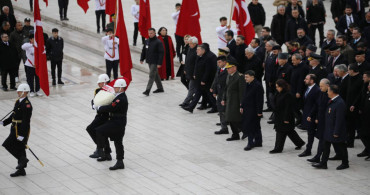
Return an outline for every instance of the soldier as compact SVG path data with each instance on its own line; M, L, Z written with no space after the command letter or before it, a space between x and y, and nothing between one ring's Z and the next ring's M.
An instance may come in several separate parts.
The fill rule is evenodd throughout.
M90 125L86 128L87 131L91 137L95 144L97 144L95 128L103 124L107 121L108 121L109 115L108 113L97 112L97 113L94 119ZM94 97L109 81L109 78L107 74L102 74L100 75L99 75L97 83L99 87L95 91ZM99 161L108 160L108 161L112 160L112 158L110 154L111 152L108 139L106 139L105 150L106 154L104 159L99 159ZM92 158L98 158L99 156L97 150L94 153L88 157ZM92 99L91 104L92 102L92 106L94 105L94 101Z
M317 78L316 84L319 84L320 80L327 77L327 73L326 69L325 69L321 66L320 61L323 58L320 55L316 54L311 54L310 58L308 58L310 66L309 73L310 74L314 74Z
M113 78L116 79L118 78L118 73L119 55L118 50L119 44L119 40L118 38L114 36L113 29L109 28L107 30L107 36L105 36L102 38L102 42L104 46L105 52L104 59L105 57L106 65L106 73L109 77L110 79L112 68L113 70ZM113 39L114 37L114 41Z
M124 169L124 165L123 161L124 155L124 148L122 142L125 132L125 127L127 123L127 118L128 102L127 97L125 93L125 89L127 86L125 79L119 79L115 82L114 87L116 97L110 105L104 106L98 106L92 105L96 110L103 113L109 113L109 118L107 122L100 126L95 129L97 137L97 147L99 158L97 160L105 158L104 152L103 148L107 138L109 138L114 141L115 146L116 150L116 156L117 162L114 166L109 168L111 170Z
M287 53L279 53L278 56L278 62L279 66L277 70L277 73L276 78L278 79L282 79L286 81L290 84L290 80L292 71L292 67L290 63L288 63L289 54Z
M27 97L28 93L30 92L30 88L28 84L20 84L17 90L18 95L19 99L15 103L15 105L12 113L5 121L0 121L0 125L7 126L8 124L12 124L10 134L6 140L4 141L3 145L18 161L18 165L16 168L18 170L10 175L11 177L24 176L26 175L25 169L29 160L27 159L26 154L26 150L25 152L27 142L29 138L30 130L30 121L32 113L32 106L30 102Z

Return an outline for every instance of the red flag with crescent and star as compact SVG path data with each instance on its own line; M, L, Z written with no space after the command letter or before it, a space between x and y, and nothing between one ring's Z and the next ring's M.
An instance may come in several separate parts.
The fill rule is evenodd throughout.
M39 0L34 0L34 21L35 25L34 30L34 57L35 71L39 79L40 86L41 88L48 97L49 95L49 83L48 78L47 61L45 47L43 32L43 30L39 6Z
M198 43L200 44L202 43L201 34L201 29L199 21L200 17L199 7L197 1L198 0L183 0L176 28L176 30L175 34L179 36L183 37L188 34L192 36L194 36L198 38Z
M152 26L151 25L151 18L150 5L150 1L148 0L140 0L139 11L139 22L138 26L141 36L146 37L144 38L149 38L148 31Z
M234 6L234 10L232 19L236 22L238 33L238 35L243 35L245 38L245 44L249 45L251 41L255 36L255 32L253 26L253 24L249 13L248 6L245 0L235 0Z
M77 0L78 5L83 9L85 13L86 13L89 8L88 1L90 0Z

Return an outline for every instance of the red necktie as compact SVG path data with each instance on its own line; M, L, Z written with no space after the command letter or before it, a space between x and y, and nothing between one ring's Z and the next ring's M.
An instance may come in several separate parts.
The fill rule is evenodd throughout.
M221 73L225 70L221 69L220 72Z
M357 0L357 12L361 11L360 10L360 0Z

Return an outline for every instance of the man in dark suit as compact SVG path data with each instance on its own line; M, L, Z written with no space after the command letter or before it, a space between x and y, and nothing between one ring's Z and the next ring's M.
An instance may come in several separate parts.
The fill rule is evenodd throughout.
M230 50L230 55L235 58L236 46L236 42L234 38L234 32L231 30L229 30L225 32L225 38L227 42L227 45L226 45Z
M363 51L357 51L355 57L356 63L354 63L358 66L359 70L359 72L362 76L364 72L369 71L370 71L370 64L369 62L365 60L365 52Z
M249 47L245 49L245 54L246 58L245 65L245 71L252 70L255 72L255 77L258 81L262 82L263 70L263 63L261 59L257 56L254 49L250 47Z
M333 72L333 68L337 65L342 64L348 64L347 59L342 55L341 54L340 49L341 48L336 45L330 48L330 52L332 57L328 63L327 65L326 63L326 69L328 73L332 73Z
M332 14L332 17L336 25L339 20L339 19L343 14L345 7L346 3L345 1L347 0L333 0L331 1L331 5L330 9Z
M325 51L324 49L327 45L328 47L326 48L330 48L332 46L336 45L335 34L335 30L329 29L331 30L328 30L326 34L326 38L323 42L321 46L321 50L322 48L320 55L324 57L325 55Z
M338 65L337 65L333 68L335 68L340 79L339 90L339 94L342 98L345 102L346 101L347 93L349 87L348 82L349 82L349 78L348 69L346 65L342 64Z
M356 27L352 30L352 38L354 38L350 41L349 45L354 49L352 50L357 51L357 45L362 42L365 43L367 43L367 41L365 37L363 37L361 32L360 28Z
M363 0L346 0L346 4L350 6L352 8L353 12L353 14L357 16L360 20L363 20L365 17L365 5ZM369 0L365 0L367 1Z
M254 71L250 70L245 73L246 86L243 97L240 110L242 114L242 127L243 135L248 135L248 145L243 149L247 151L250 150L254 147L262 147L262 135L260 121L262 116L262 112L264 100L264 91L261 82L255 79L255 75Z
M307 87L306 91L303 97L304 102L303 113L302 121L302 125L306 130L307 128L308 140L306 146L306 150L302 153L297 156L302 157L310 156L311 155L311 151L315 136L316 130L315 118L311 118L311 121L307 120L309 116L313 116L313 114L317 99L319 97L320 89L316 84L316 76L312 74L310 74L305 77L305 84Z
M311 44L314 45L315 43L306 35L306 31L302 28L298 28L297 31L297 39L294 40L300 44L300 46L304 46L306 47Z
M267 58L266 56L265 64L264 68L265 68L264 74L264 78L266 87L266 93L267 105L267 109L263 111L265 112L272 111L272 106L270 100L270 93L272 96L273 90L273 85L276 79L275 78L276 72L275 72L278 66L277 63L277 55L275 55L273 51L274 47L277 49L277 47L273 41L268 41L265 45L266 48L270 47L272 48L271 51L267 53Z
M342 15L339 20L337 24L336 25L337 30L342 34L340 35L345 35L349 29L349 25L353 23L359 25L360 20L356 15L352 14L352 8L350 6L346 6L345 11L345 15Z
M8 91L7 79L7 75L11 76L10 77L10 89L12 90L16 90L15 85L16 85L15 80L16 73L17 69L17 63L18 53L16 47L12 44L14 43L9 43L9 37L6 33L1 34L0 51L0 64L2 88L4 91Z
M226 120L225 119L225 106L221 104L221 103L226 85L226 80L228 75L227 71L225 67L227 64L227 60L225 56L219 56L217 59L217 63L218 67L215 78L212 84L211 91L213 94L213 96L217 98L216 105L217 103L217 109L219 113L221 128L221 130L215 132L216 135L221 134L229 134Z
M320 55L313 53L308 60L309 60L310 67L309 72L310 74L314 74L317 78L316 80L316 84L319 84L320 80L327 77L327 73L326 69L321 66L320 61L323 58Z
M345 143L346 139L346 125L345 114L346 106L344 101L339 95L339 87L335 85L330 85L328 92L328 97L330 98L326 112L325 121L325 130L324 139L325 139L323 155L320 163L316 163L311 166L321 169L327 169L327 162L329 158L331 145L336 146L342 157L342 164L336 168L339 170L349 168L348 155L347 147Z
M254 50L255 51L255 55L261 60L263 61L265 59L265 55L266 49L262 47L261 48L261 43L259 39L257 38L253 38L250 44L250 45Z
M279 66L276 72L276 79L283 79L287 82L290 83L290 81L292 70L292 65L288 63L288 59L289 57L288 53L279 53L278 58L278 62Z
M297 30L300 28L304 29L306 33L307 31L308 33L308 27L306 22L305 19L300 17L299 14L298 10L292 10L292 18L287 21L285 28L285 42L287 42L295 40L297 37Z
M236 46L235 55L235 59L238 63L238 64L237 68L239 72L244 73L245 71L244 67L246 58L245 55L245 50L248 46L246 45L244 41L245 41L245 37L242 35L238 35L236 39Z

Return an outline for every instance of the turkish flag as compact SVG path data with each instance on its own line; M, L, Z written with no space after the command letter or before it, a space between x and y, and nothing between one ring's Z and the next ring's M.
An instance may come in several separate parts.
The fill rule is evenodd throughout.
M39 0L34 0L34 25L35 23L34 32L34 37L35 35L34 42L34 55L35 69L36 73L39 78L40 86L41 88L48 97L49 95L49 83L48 78L47 61L45 47L43 34L43 30L39 6Z
M89 7L88 2L90 0L77 0L78 5L83 9L85 13L86 13Z
M132 63L131 54L129 46L129 40L128 42L127 32L125 24L124 17L121 0L117 0L119 1L118 7L118 11L117 16L118 14L116 25L117 23L116 29L116 33L115 35L119 37L119 47L120 71L121 75L131 81L132 80L131 71L132 67L133 67Z
M234 7L234 11L232 19L236 22L237 25L238 35L243 35L245 38L245 44L249 45L249 44L254 37L255 37L255 33L252 21L251 20L247 4L245 1L246 0L235 0Z
M150 4L149 0L140 0L140 6L139 4L140 9L139 14L139 23L138 25L141 36L146 37L144 38L149 38L148 31L151 27L151 17L150 8Z
M109 15L115 14L116 10L116 0L106 0L106 6L105 13Z
M200 17L199 7L197 1L198 0L183 0L176 28L176 35L183 37L188 34L192 36L196 36L198 39L199 44L203 43L202 42L201 35L201 29L199 21Z
M48 0L43 0L46 4L47 7L48 5Z

